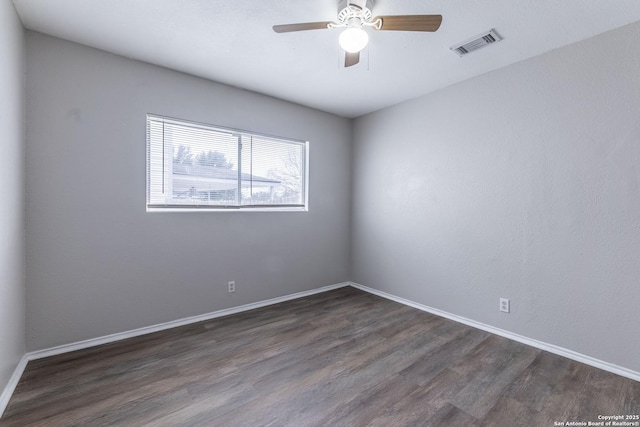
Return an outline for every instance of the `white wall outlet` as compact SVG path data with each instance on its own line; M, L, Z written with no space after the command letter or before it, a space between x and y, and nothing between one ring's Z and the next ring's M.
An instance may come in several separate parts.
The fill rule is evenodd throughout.
M510 300L506 298L500 298L499 301L499 308L501 312L510 313Z
M236 289L235 288L235 281L229 281L228 284L228 292L230 293L234 293Z

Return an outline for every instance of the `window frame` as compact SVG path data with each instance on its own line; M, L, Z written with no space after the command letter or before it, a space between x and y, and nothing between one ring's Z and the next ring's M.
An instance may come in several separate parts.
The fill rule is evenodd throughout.
M145 119L146 169L146 212L307 212L309 208L309 141L300 140L250 131L165 116L151 113L147 113ZM301 146L303 157L302 189L303 193L301 205L270 205L266 204L248 205L236 204L232 205L188 204L151 204L151 138L149 130L150 119L181 126L215 131L232 135L238 138L237 147L239 155L238 160L238 191L242 189L242 166L241 162L242 138L249 137L256 137ZM173 162L167 160L168 156L172 157L173 147L167 150L163 139L163 171L166 164L170 164L173 169ZM241 201L241 195L236 202Z

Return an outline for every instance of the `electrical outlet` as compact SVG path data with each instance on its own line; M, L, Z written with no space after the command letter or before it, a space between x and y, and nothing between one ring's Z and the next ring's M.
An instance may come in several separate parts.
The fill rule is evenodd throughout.
M230 293L234 293L235 291L235 281L229 281L228 284L228 292Z
M499 308L501 312L510 313L510 300L506 298L500 298L499 301Z

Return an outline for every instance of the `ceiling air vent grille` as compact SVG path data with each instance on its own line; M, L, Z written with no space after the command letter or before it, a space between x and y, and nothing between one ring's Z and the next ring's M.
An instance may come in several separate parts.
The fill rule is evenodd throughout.
M485 32L470 39L462 43L452 46L450 49L461 57L466 55L472 52L488 45L502 40L502 37L497 33L495 29Z

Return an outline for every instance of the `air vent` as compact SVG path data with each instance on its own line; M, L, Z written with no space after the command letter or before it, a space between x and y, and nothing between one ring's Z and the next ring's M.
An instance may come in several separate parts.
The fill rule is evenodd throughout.
M472 52L488 45L502 40L502 37L493 29L489 31L476 36L462 43L452 46L450 49L461 57L466 55Z

